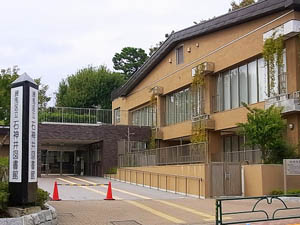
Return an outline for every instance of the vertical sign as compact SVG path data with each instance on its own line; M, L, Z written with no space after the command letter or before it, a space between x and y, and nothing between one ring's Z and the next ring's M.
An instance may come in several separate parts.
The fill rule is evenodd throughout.
M22 132L23 110L23 87L17 87L11 89L11 104L10 127L10 157L9 178L9 182L14 183L18 183L22 182Z
M28 168L28 182L37 182L37 145L38 125L38 90L34 88L30 87L29 96L29 138L28 145L29 143L28 150L29 148L28 161L29 159Z
M24 206L35 203L37 198L37 159L38 117L38 87L34 80L25 73L12 83L11 88L11 104L10 141L9 188L9 206Z

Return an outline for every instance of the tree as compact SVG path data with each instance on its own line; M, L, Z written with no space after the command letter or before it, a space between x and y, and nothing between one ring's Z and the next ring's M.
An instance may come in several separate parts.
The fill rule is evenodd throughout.
M111 109L111 92L119 87L124 84L125 80L123 75L118 73L112 72L108 70L106 66L92 67L94 66L89 66L78 71L74 74L62 80L59 84L59 88L56 94L56 106L65 107L78 107L82 108L85 107L89 108L94 107L105 109Z
M278 159L284 157L290 157L291 153L290 148L284 140L283 137L283 133L286 127L285 120L281 116L282 108L280 108L273 106L267 109L259 109L255 108L253 109L249 108L245 103L244 106L248 109L249 113L247 115L247 123L239 123L238 126L241 130L241 134L246 135L246 145L250 147L258 147L262 152L262 159L264 163L278 163ZM281 149L281 151L278 150Z
M51 97L47 96L46 93L47 92L49 88L48 85L45 85L41 83L41 78L36 78L38 79L34 79L34 80L39 87L38 98L38 104L40 109L45 109L47 107L47 103L51 100Z
M118 71L122 71L122 72L126 77L127 79L131 77L143 64L148 58L148 57L144 50L140 48L128 47L126 47L122 49L120 53L116 53L112 59L114 65L113 68Z
M11 83L18 78L18 73L19 69L16 65L11 68L5 69L1 69L0 74L0 125L7 125L9 124L10 114L10 102L11 90L10 92L11 87Z
M239 3L237 3L233 0L231 3L231 9L230 7L229 11L233 11L247 6L252 4L255 3L255 0L243 0Z
M11 86L12 82L16 80L19 76L18 72L20 70L17 65L12 67L13 68L3 69L0 72L0 125L9 125L10 115L10 104ZM41 78L39 78L35 79L35 81L39 86L39 107L46 107L47 103L49 102L51 98L46 95L46 93L48 89L48 85L45 85L41 83Z

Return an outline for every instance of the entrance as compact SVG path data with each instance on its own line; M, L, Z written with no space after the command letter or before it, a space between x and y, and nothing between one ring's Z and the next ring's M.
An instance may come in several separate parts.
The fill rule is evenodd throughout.
M76 152L74 151L56 151L42 150L41 158L42 162L42 166L41 171L44 174L75 174L75 164Z
M219 163L211 163L211 187L212 195L213 197L218 196L240 196L242 195L241 174L241 164L232 162L226 163L221 162Z

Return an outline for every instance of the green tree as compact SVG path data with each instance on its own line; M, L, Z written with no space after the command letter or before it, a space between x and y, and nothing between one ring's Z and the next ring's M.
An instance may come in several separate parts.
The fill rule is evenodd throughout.
M3 68L0 72L0 125L9 125L10 115L10 107L11 83L16 80L19 76L18 71L19 73L19 69L18 66L13 66L12 68L4 69ZM41 78L37 78L39 79L35 79L35 81L39 86L39 107L46 107L47 103L49 102L51 98L46 95L46 93L48 89L48 85L45 85L41 83Z
M51 97L47 96L46 94L49 88L49 86L47 85L42 84L41 82L41 78L36 78L38 79L34 79L34 80L39 87L38 98L38 102L40 110L42 107L43 109L47 107L47 103L51 100Z
M140 48L128 47L126 47L122 49L120 53L116 53L112 59L114 65L113 68L118 71L122 71L122 72L126 77L127 79L131 77L143 64L147 59L148 57L144 50Z
M249 113L247 115L247 123L239 123L238 126L241 130L241 134L245 135L247 138L246 145L250 147L258 147L262 152L262 160L266 163L275 163L281 160L282 162L282 157L291 157L291 149L283 139L283 133L286 127L285 120L281 117L282 108L280 108L273 106L267 109L259 109L255 108L253 109L249 108L245 103L244 106L248 109Z
M10 92L11 87L11 83L18 78L18 73L19 69L16 65L14 67L6 69L1 69L0 74L0 125L7 125L9 124L10 110L10 102L11 90Z
M121 86L125 81L124 76L118 73L112 72L108 70L106 66L102 66L98 67L89 66L80 70L74 74L61 81L59 85L58 91L56 94L56 106L67 107L97 107L105 109L111 109L111 92Z
M229 11L233 11L247 6L252 4L255 3L255 0L244 0L240 1L240 3L237 3L234 1L231 2L231 9L230 7Z

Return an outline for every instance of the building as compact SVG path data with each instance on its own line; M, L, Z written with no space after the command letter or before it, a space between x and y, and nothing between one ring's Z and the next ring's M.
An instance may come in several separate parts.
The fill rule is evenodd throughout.
M71 174L95 176L103 176L104 173L109 173L112 169L117 167L118 152L121 147L128 144L130 138L130 149L134 150L133 146L145 144L149 139L151 132L150 127L124 126L116 126L109 124L89 124L67 123L47 123L41 122L38 128L38 175L45 174ZM9 127L0 127L0 157L9 157Z
M252 163L259 161L261 151L253 149L244 149L245 138L237 135L237 123L246 121L247 110L242 106L242 102L248 103L250 107L265 108L273 104L285 107L283 113L288 125L286 136L289 142L295 145L299 144L300 126L299 107L300 74L299 62L300 2L296 0L262 0L252 5L226 14L182 30L172 34L132 77L119 90L112 92L113 106L113 120L115 124L143 125L152 127L157 149L191 143L196 127L203 131L206 153L206 162L219 161L246 161ZM283 60L279 66L275 66L273 78L269 72L262 54L265 40L273 35L282 36L284 41ZM194 78L200 69L203 79L195 90L193 86ZM170 163L186 162L180 159L185 154L182 150L178 160ZM166 158L172 157L172 150L170 150ZM204 160L199 158L193 162L200 162Z

